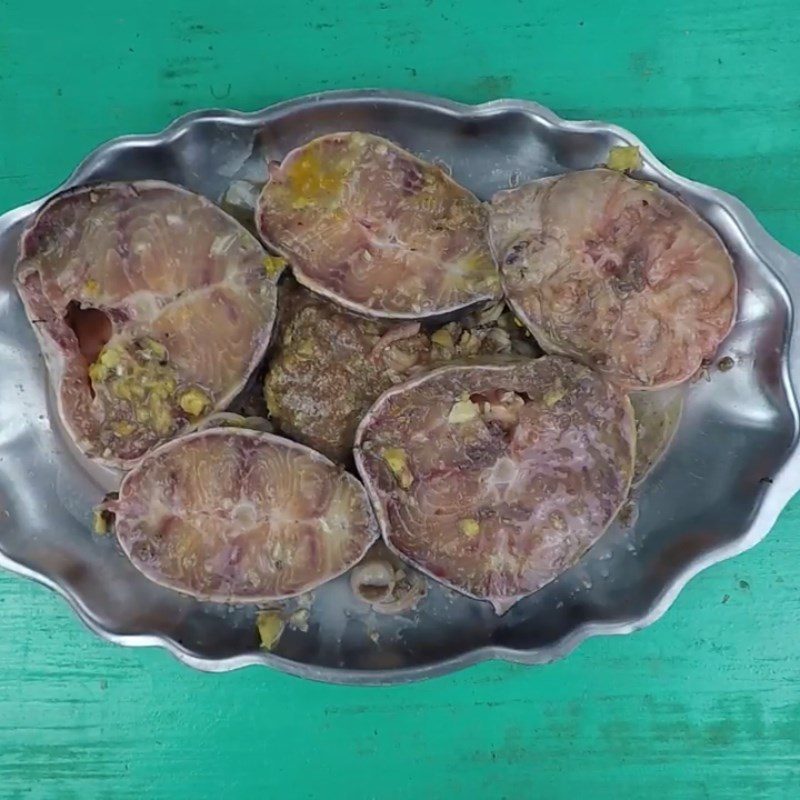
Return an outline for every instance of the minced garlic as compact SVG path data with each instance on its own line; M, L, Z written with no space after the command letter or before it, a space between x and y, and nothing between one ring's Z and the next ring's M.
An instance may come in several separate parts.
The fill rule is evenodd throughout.
M634 146L613 146L610 150L606 165L609 169L622 172L627 172L639 169L642 165L642 161L641 154L638 147Z
M448 415L448 422L451 424L461 424L473 420L479 416L479 407L467 398L458 401L452 407Z
M283 258L276 256L266 255L262 262L265 269L266 273L269 278L276 278L280 275L287 265L287 261Z
M550 408L554 406L567 395L567 391L559 384L544 393L543 399L546 406Z
M199 389L193 388L183 393L179 399L179 404L183 411L191 416L196 417L200 416L206 408L210 405L210 401L207 395Z
M400 448L387 448L382 451L382 457L385 462L394 475L402 489L407 489L413 482L413 476L408 466L407 457L405 451Z
M451 333L446 328L442 328L431 334L431 342L441 347L450 349L454 347L454 342Z
M285 623L278 611L264 611L257 614L256 623L259 635L261 648L268 651L273 649L280 639L285 627Z
M105 513L102 509L97 508L93 510L92 530L96 535L106 535L109 531L109 524L108 519Z

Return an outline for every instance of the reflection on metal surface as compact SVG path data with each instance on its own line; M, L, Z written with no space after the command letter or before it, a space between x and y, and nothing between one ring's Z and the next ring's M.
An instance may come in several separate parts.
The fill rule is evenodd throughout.
M633 485L638 486L665 454L677 430L683 406L684 386L679 386L670 389L646 392L632 392L630 397L634 410L637 428L636 454Z
M159 177L219 200L232 180L264 181L267 163L312 137L346 127L379 133L429 160L438 157L452 166L453 176L483 199L513 183L603 163L612 145L639 144L644 160L641 176L677 193L715 226L734 256L740 283L741 318L719 352L737 362L727 373L711 368L708 377L687 388L683 417L668 452L637 492L638 519L632 528L613 527L572 570L498 619L486 604L459 596L434 584L411 615L378 615L352 597L347 575L318 589L305 631L287 629L272 654L258 650L254 610L197 602L150 583L121 556L113 538L91 536L91 509L116 477L89 472L84 458L70 451L54 417L38 347L9 281L21 228L39 204L35 202L0 217L0 397L0 508L0 565L44 583L65 596L88 626L108 639L130 645L162 645L190 666L215 671L262 663L315 679L356 683L383 683L427 677L493 657L538 664L562 656L591 634L628 632L647 624L663 613L689 578L708 565L746 549L765 535L800 482L797 405L791 385L800 386L800 352L792 326L793 304L800 302L800 260L770 238L741 203L719 191L680 178L659 163L631 133L600 123L562 121L542 106L520 101L501 101L473 107L422 96L365 91L332 93L303 98L252 114L221 111L191 113L158 135L129 137L106 144L89 156L66 183Z

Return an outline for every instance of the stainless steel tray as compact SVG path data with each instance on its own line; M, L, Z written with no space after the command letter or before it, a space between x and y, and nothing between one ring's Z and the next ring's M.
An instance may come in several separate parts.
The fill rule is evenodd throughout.
M602 123L565 121L536 103L506 99L474 107L424 96L376 91L348 91L303 97L253 114L206 110L182 117L160 134L123 137L100 147L85 160L62 187L98 180L162 178L218 199L233 179L264 181L266 163L313 136L341 129L359 129L383 134L424 157L449 163L456 178L483 198L516 182L603 163L611 145L627 143L641 147L645 164L641 173L686 200L718 230L733 254L740 279L739 320L719 354L732 356L736 367L725 373L715 370L690 388L681 425L669 453L637 493L638 519L630 528L614 527L577 566L499 619L487 605L432 586L418 610L396 618L377 615L352 599L346 576L315 592L308 632L288 629L271 655L258 650L253 609L198 603L151 584L128 563L112 538L98 539L89 532L91 507L102 496L101 479L70 447L58 427L39 349L10 281L19 234L41 200L0 216L0 565L59 591L91 630L122 645L160 645L191 666L216 672L261 663L313 679L352 683L388 683L432 676L492 658L534 664L560 658L591 634L632 632L662 615L688 580L702 569L755 545L767 532L800 483L796 387L800 386L800 353L794 307L800 300L800 259L772 240L738 199L671 173L628 131Z

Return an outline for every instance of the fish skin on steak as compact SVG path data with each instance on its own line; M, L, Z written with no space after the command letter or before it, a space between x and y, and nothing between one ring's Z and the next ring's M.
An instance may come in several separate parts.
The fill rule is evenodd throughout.
M391 549L428 575L469 596L491 602L497 613L503 613L521 598L541 588L574 564L604 532L626 498L634 470L635 424L630 401L620 389L586 367L561 357L546 356L523 362L446 365L385 391L366 415L356 434L355 461L376 510L384 539Z
M349 309L367 316L412 319L447 314L501 297L500 279L489 243L487 209L474 195L451 179L440 167L424 162L386 139L366 133L342 132L319 137L290 152L280 164L272 164L256 210L256 226L264 242L288 259L298 282Z
M628 390L652 390L676 385L689 379L714 352L733 326L737 299L737 280L731 257L715 230L686 205L652 183L635 180L615 171L599 168L546 178L495 194L491 204L491 236L508 301L545 351L569 356L585 363Z
M266 351L276 312L277 288L264 266L265 251L256 238L207 199L172 184L150 180L130 183L108 183L70 189L47 200L23 233L14 281L41 345L63 423L81 451L106 467L128 468L159 443L192 429L209 414L226 406L241 388Z
M114 530L123 550L137 569L154 582L205 601L253 603L299 595L337 576L358 562L378 537L378 527L361 481L308 447L268 433L246 429L218 428L195 432L173 440L147 455L122 481L118 499L105 503L104 510L114 515Z

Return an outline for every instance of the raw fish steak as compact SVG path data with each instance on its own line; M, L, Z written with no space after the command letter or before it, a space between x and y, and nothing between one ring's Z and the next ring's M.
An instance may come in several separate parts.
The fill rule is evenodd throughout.
M127 468L160 443L193 428L209 414L226 406L241 388L266 351L276 311L276 286L264 266L266 253L255 237L206 199L171 184L155 181L113 183L77 188L58 194L43 205L22 236L15 281L41 345L64 425L82 452L108 466Z
M732 327L736 310L737 282L732 260L716 232L690 208L654 184L635 180L608 169L593 169L545 179L498 193L492 200L492 239L508 300L546 352L574 357L626 388L648 390L679 384L692 376L715 351Z
M378 537L377 525L361 482L306 446L266 433L244 429L218 428L189 434L166 444L149 454L123 479L118 500L108 502L104 508L114 516L114 530L125 553L140 571L157 584L206 600L246 603L277 599L303 593L340 574L355 564Z
M629 399L620 389L584 366L560 357L546 356L535 360L497 364L444 366L386 391L370 410L356 432L356 463L375 507L385 541L395 551L430 576L467 595L489 601L500 614L524 596L541 588L570 566L601 536L626 498L633 473L636 428Z
M389 141L370 134L347 132L322 136L290 152L280 164L271 164L268 182L262 190L256 214L256 225L264 241L289 260L295 275L302 284L352 310L372 317L417 318L459 310L500 296L500 281L488 241L488 215L485 208L471 193L454 182L442 169L422 161Z
M314 448L336 461L345 462L350 459L356 427L366 411L383 390L435 364L472 356L518 352L534 355L539 352L501 304L470 314L460 322L452 322L428 332L416 322L389 322L362 318L342 309L301 287L283 284L280 291L279 312L280 323L265 382L265 398L271 419L285 434Z

